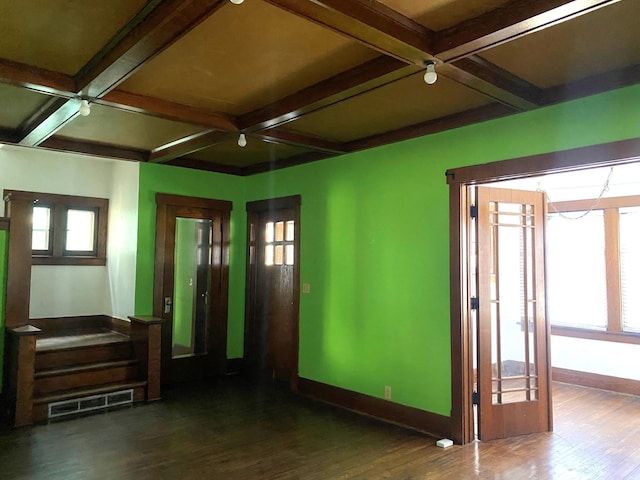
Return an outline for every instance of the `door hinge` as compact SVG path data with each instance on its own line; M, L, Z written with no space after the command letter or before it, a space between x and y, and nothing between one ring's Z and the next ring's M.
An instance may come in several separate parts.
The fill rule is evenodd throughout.
M471 297L470 301L470 305L472 310L478 310L479 308L479 299L476 297Z
M477 205L474 205L470 206L470 217L474 219L477 218L478 214L478 209Z
M480 399L479 392L472 392L472 404L477 405L479 405Z

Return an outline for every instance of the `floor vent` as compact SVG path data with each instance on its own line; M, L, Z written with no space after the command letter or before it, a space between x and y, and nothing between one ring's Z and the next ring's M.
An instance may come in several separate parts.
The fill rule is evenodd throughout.
M117 406L127 405L133 403L133 389L129 389L120 391L56 402L48 404L48 419L52 419L56 418L104 409Z

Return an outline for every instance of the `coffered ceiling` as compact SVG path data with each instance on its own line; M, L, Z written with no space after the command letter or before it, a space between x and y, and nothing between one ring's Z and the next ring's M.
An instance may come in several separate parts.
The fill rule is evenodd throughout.
M312 161L532 109L640 82L640 3L636 0L246 0L238 6L227 0L104 0L96 3L83 0L0 0L0 142L245 175ZM429 86L423 80L426 61L435 61L439 79ZM91 102L91 115L81 117L78 111L82 98ZM246 133L247 147L236 145L239 133Z

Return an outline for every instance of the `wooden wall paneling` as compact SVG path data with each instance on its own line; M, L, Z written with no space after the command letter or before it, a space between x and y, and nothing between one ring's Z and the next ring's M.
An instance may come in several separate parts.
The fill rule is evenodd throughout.
M7 328L7 338L8 342L6 359L8 359L4 367L6 369L5 376L7 380L8 395L14 417L12 422L15 427L33 424L33 398L36 348L36 337L42 330L30 325L25 325L17 328Z
M131 323L131 339L134 345L134 349L137 358L140 362L140 370L147 382L147 401L153 401L161 399L161 325L164 319L150 316L129 316Z
M6 305L5 314L5 326L11 328L26 325L29 320L29 306L30 298L32 243L32 227L31 222L33 202L33 195L14 192L5 200L5 213L10 217L9 244L7 271Z

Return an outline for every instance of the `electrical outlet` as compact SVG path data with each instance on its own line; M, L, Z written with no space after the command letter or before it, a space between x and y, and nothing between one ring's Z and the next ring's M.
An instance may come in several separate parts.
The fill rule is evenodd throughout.
M391 386L385 386L384 389L384 396L385 400L390 400L392 396L392 393Z

